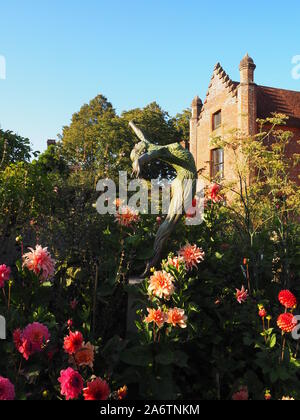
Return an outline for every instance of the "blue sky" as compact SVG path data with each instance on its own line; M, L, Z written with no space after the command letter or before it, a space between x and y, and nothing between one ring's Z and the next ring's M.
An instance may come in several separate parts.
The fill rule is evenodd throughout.
M239 79L238 63L247 50L257 64L256 83L300 91L300 80L295 80L291 77L292 57L300 54L300 32L299 28L300 4L299 0L280 1L276 0L253 1L159 0L10 0L1 2L0 15L0 54L6 58L6 80L0 80L0 124L3 129L11 129L31 139L35 150L44 150L47 138L56 138L64 125L68 125L73 112L78 111L82 105L100 93L108 97L118 112L137 107L142 107L155 100L172 115L189 106L193 97L197 94L204 98L214 65L218 60L233 79Z

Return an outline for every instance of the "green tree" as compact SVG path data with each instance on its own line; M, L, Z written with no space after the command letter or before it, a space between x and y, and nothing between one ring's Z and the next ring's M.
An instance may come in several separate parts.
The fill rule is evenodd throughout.
M30 139L22 137L16 134L11 131L4 131L0 129L0 169L4 169L8 165L11 163L15 163L23 161L29 161L31 154Z
M70 126L65 126L61 135L62 149L62 153L67 162L73 170L76 169L86 172L90 173L92 179L96 180L104 176L114 178L117 174L118 170L126 168L126 163L129 163L129 157L132 144L125 140L124 136L128 135L128 129L124 129L111 103L103 95L98 95L87 104L83 105L79 112L74 114Z
M189 144L190 132L190 127L191 111L190 109L186 109L181 112L183 113L178 113L173 119L173 123L176 130L178 134L178 136L183 145L188 148Z
M62 175L68 174L69 168L61 150L61 143L56 145L52 145L47 148L47 150L38 157L38 162L43 171L47 173L50 172L57 172Z
M160 145L164 145L180 141L180 135L174 123L174 119L171 118L167 112L163 110L156 102L154 102L143 108L139 108L128 111L122 113L122 118L127 122L133 120L143 131L146 135L152 142Z

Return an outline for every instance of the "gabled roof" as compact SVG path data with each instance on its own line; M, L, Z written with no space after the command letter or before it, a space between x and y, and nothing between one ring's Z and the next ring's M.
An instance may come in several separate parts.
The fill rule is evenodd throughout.
M205 104L207 103L208 98L210 94L210 90L212 86L214 77L218 77L221 80L224 85L225 88L232 97L236 97L237 95L237 88L239 83L235 82L233 82L229 76L220 64L221 63L217 63L214 68L214 69L208 89L202 110L199 117L199 121L201 118L205 108Z
M257 110L258 118L264 119L271 116L271 114L275 112L284 114L290 117L287 125L300 126L300 92L281 89L269 87L261 86L257 86L257 104L258 108Z
M300 127L300 92L257 85L257 118L264 119L272 116L272 113L279 113L287 115L289 118L288 125L291 126ZM199 118L200 121L205 110L205 106L209 97L214 78L219 78L223 83L225 88L232 97L237 97L238 88L240 83L232 80L219 63L217 63L214 68L213 74L208 89L204 103ZM247 54L241 62L240 66L249 64L255 66L254 61Z

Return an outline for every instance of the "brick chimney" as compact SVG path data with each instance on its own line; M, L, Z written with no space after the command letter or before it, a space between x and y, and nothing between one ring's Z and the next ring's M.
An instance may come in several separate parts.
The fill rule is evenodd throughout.
M246 135L254 135L256 132L257 107L256 86L254 82L254 74L256 66L253 60L247 53L240 63L239 69L240 71L240 84L238 88L238 108L239 106L238 125L239 129Z
M56 143L56 140L54 139L48 139L47 142L47 147L52 146L50 145L54 145L55 147Z
M192 111L192 116L190 122L190 151L193 155L195 159L196 162L197 160L197 127L199 120L200 115L203 105L203 104L199 96L196 96L193 100L191 105Z

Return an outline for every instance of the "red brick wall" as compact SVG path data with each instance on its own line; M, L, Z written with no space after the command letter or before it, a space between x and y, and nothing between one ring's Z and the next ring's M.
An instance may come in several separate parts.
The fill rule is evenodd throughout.
M196 139L192 139L191 150L195 158L197 167L198 170L205 168L203 174L206 178L210 178L210 160L211 149L210 140L211 136L223 136L231 130L237 128L238 124L238 110L237 95L230 90L224 78L221 78L217 71L215 69L214 73L206 100L197 126L196 135ZM227 153L225 153L225 176L228 180L232 178L232 168L234 160L234 157ZM212 115L220 110L222 111L222 126L213 132Z
M211 151L213 147L210 142L211 137L227 137L231 129L232 130L240 129L245 135L253 135L257 133L257 126L256 121L258 113L258 109L265 109L268 103L264 104L261 95L258 94L259 88L253 82L253 78L255 65L250 63L249 66L244 63L240 68L240 75L242 83L238 84L231 81L219 64L215 68L206 99L199 118L196 107L192 105L193 111L193 118L191 119L190 134L190 149L195 159L198 171L202 169L202 174L209 184ZM236 156L231 152L226 149L224 159L224 173L226 181L236 181L235 175ZM290 156L295 153L300 153L300 146L297 142L300 138L300 123L299 127L286 125L283 129L291 131L295 134L295 136L288 148L288 155ZM222 126L214 131L212 121L214 113L218 112L220 109L222 113ZM299 175L300 169L300 164L293 169L291 176L300 185ZM266 108L267 115L270 112Z

